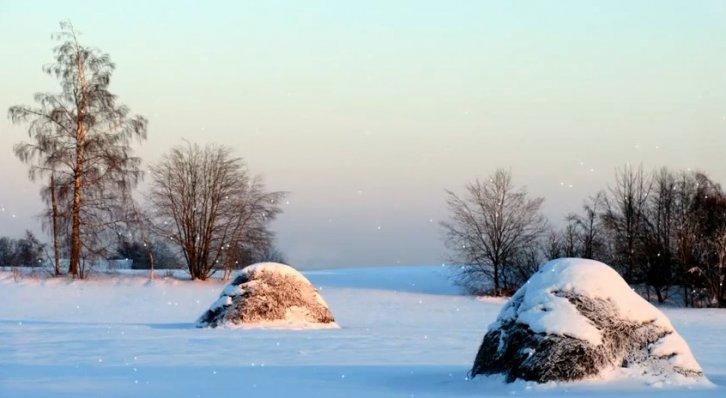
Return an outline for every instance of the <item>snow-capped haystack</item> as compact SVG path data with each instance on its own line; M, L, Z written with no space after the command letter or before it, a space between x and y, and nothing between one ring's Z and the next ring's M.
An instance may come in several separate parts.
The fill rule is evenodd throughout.
M471 371L471 375L503 373L510 382L518 378L537 382L572 381L587 378L602 378L621 371L628 376L642 377L647 382L685 383L706 382L701 369L683 338L678 334L664 314L633 291L617 272L605 264L591 260L565 258L548 262L519 289L504 307L485 335Z
M336 327L333 316L313 285L299 272L287 265L276 263L259 263L244 268L239 276L230 284L225 287L219 298L197 321L197 327L238 326L265 326L289 328Z

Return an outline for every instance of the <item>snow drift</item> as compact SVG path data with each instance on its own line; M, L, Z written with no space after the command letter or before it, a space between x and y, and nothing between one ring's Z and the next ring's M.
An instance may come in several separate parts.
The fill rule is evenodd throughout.
M617 272L603 263L591 260L569 258L549 261L521 287L503 308L485 335L471 371L471 375L504 373L509 381L520 379L542 382L579 380L586 378L602 377L614 370L623 370L627 374L655 381L676 382L705 381L701 368L694 358L687 344L675 330L664 314L633 291Z
M276 263L259 263L244 268L231 284L226 286L219 297L197 321L197 327L238 326L264 326L297 328L320 327L335 327L334 319L326 304L312 285L302 274L287 265Z

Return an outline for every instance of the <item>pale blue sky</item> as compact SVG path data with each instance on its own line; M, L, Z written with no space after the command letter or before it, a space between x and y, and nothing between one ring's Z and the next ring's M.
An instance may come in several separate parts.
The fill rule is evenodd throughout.
M131 109L150 118L149 141L137 152L150 162L183 139L232 145L255 173L263 174L270 188L292 191L284 216L275 224L281 246L293 265L312 266L436 263L445 259L436 223L445 216L443 189L458 189L471 178L485 176L497 167L511 167L517 182L546 198L545 213L555 222L611 180L614 168L627 162L703 169L726 183L726 1L646 1L350 2L291 1L287 2L196 2L0 1L0 109L31 101L33 92L56 90L57 85L41 73L41 65L51 60L52 35L60 19L71 19L87 43L108 51L118 66L111 87ZM6 118L0 118L0 229L0 234L20 234L24 228L38 229L37 215L41 207L36 188L25 179L25 168L11 153L12 144L25 138L23 127L10 126Z

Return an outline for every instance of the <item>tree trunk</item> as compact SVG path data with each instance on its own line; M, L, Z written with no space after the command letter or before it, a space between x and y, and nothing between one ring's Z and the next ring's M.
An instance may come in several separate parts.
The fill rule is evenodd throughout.
M50 181L51 207L51 217L53 241L54 259L54 273L56 276L60 275L60 240L59 236L58 211L55 183L55 178L54 174L51 174Z
M198 270L198 266L196 256L192 250L191 251L188 244L186 250L187 256L186 254L188 264L189 272L192 280L198 279L199 274Z
M77 119L76 122L76 157L74 166L73 183L74 184L72 209L71 216L71 243L69 273L75 277L78 276L81 253L81 238L80 233L81 225L80 214L81 210L85 153L85 143L86 129L85 125L86 101L85 95L86 91L86 85L84 69L84 60L81 53L77 53L76 65L78 73L80 95L79 95Z
M74 277L78 276L79 266L81 254L81 241L80 234L81 222L80 217L83 180L83 173L82 169L84 153L82 145L78 141L76 151L76 162L73 179L74 183L73 200L71 214L71 245L70 256L69 273ZM78 137L84 135L83 128L79 128Z
M684 306L687 307L689 306L688 293L688 288L685 281L683 281L683 294Z
M148 259L150 267L149 279L153 280L154 279L155 259L153 253L153 251L149 247L148 254Z
M224 281L228 281L230 278L232 272L232 268L229 264L225 266L223 275L223 279Z
M500 294L499 269L499 267L497 263L493 264L494 272L494 295L497 296Z
M726 304L724 294L726 291L726 287L724 287L724 283L726 280L726 233L725 231L721 237L721 247L719 253L719 260L717 281L718 285L716 290L718 295L717 299L717 303L719 308L723 308Z

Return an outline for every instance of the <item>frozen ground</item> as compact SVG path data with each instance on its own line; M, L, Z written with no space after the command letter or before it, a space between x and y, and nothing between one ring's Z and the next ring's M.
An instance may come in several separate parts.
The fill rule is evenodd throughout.
M217 282L194 283L167 278L148 283L142 276L112 276L84 282L22 280L17 283L9 272L0 272L0 397L107 397L346 396L537 396L650 396L655 392L664 397L726 396L726 310L663 309L689 345L715 387L689 390L650 387L634 380L539 386L529 383L504 384L500 377L478 377L472 381L465 379L487 325L494 320L502 304L501 300L477 300L459 295L449 284L441 267L386 267L377 268L310 271L305 273L327 301L342 329L293 331L194 329L193 322L217 297L224 284Z

